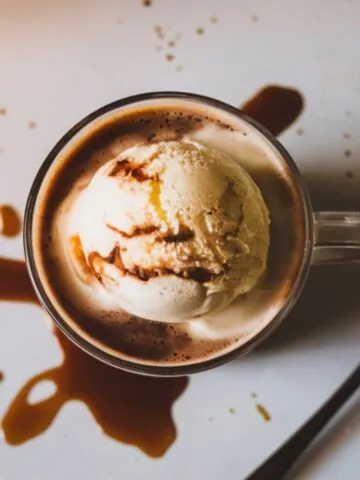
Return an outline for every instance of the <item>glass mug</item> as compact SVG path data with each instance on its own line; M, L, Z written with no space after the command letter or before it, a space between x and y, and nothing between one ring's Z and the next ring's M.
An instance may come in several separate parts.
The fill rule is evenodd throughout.
M62 332L78 346L91 355L108 364L131 372L159 376L173 376L193 373L210 369L249 352L266 338L286 317L298 299L312 263L330 263L359 259L359 237L360 213L313 212L308 192L296 165L287 151L268 130L239 110L222 102L199 95L176 92L159 92L138 95L120 100L105 106L89 115L69 130L55 146L44 161L32 185L26 207L24 223L24 245L26 261L30 276L40 301ZM241 131L251 133L256 139L256 145L266 149L276 158L277 166L266 164L253 166L251 162L244 166L252 176L262 192L269 209L271 222L269 260L269 273L251 293L235 300L227 309L213 316L209 315L205 320L189 320L189 328L204 327L203 322L210 333L207 343L214 348L198 356L194 339L194 355L171 362L159 360L155 361L117 353L91 339L65 320L50 298L48 288L42 278L36 260L33 231L39 197L47 178L58 158L96 125L115 115L119 116L131 109L174 105L189 105L237 123ZM247 148L256 148L249 144Z

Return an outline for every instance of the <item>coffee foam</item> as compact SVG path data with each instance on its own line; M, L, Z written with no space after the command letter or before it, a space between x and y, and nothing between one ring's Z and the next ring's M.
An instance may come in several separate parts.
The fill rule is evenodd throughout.
M291 182L291 174L286 163L268 140L247 123L231 114L221 113L214 108L186 101L162 101L145 108L127 108L116 114L107 115L86 128L60 154L49 170L41 186L36 204L37 214L33 222L33 243L36 264L47 295L61 317L79 335L97 347L115 357L140 364L162 366L191 364L218 357L244 344L265 327L283 308L300 271L305 245L305 220L300 193ZM271 222L271 238L267 273L254 291L235 300L226 310L214 315L174 324L137 318L124 312L103 297L99 305L99 285L80 282L74 271L68 267L71 263L61 240L62 221L80 192L84 189L98 168L131 146L162 140L177 140L186 138L224 151L240 162L259 186L270 212ZM168 288L177 288L169 283Z

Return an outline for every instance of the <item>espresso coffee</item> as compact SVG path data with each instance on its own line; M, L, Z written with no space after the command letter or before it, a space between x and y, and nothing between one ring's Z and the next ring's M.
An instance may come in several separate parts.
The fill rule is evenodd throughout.
M102 114L83 126L67 143L62 142L47 162L51 164L42 180L36 200L32 222L32 248L34 255L34 266L41 283L42 297L46 299L46 305L61 327L79 343L83 343L102 359L131 370L161 369L181 367L210 361L228 354L250 341L272 321L283 308L298 280L305 250L306 224L302 195L293 179L294 174L278 149L261 133L248 122L234 113L194 100L168 99L164 98L124 107ZM92 286L99 283L98 277L88 281L89 268L77 239L62 237L62 222L99 168L132 146L187 139L221 151L236 159L251 176L260 189L270 213L270 244L267 271L259 284L248 294L239 296L229 307L217 314L200 316L191 320L167 323L165 310L162 321L150 320L132 315L108 303ZM144 171L130 163L119 165L139 183L146 180ZM72 267L65 245L70 246L82 269L80 276ZM201 283L206 272L190 270L185 273L191 281ZM152 272L131 271L143 283L152 278ZM187 241L190 232L183 231L170 241L180 244ZM165 270L158 275L171 279L175 273ZM107 261L115 264L117 252L111 252ZM138 230L131 233L135 236L150 233Z

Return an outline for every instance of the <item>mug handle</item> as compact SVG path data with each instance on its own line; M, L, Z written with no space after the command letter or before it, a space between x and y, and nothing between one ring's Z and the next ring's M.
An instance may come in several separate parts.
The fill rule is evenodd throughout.
M314 228L314 246L312 260L312 264L330 264L360 262L360 212L317 212L313 214Z

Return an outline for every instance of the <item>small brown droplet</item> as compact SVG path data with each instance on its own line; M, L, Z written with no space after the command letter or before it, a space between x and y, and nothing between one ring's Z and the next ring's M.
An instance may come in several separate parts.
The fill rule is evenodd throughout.
M257 399L257 395L256 392L252 392L251 394L251 398L255 399L256 397Z
M176 43L175 40L171 40L168 42L168 46L171 48L175 47Z
M160 40L163 40L164 38L164 34L163 30L161 26L158 25L154 27L154 31L157 36Z
M152 5L152 1L150 0L143 0L143 6L148 7L150 7Z
M7 237L15 237L20 233L21 229L21 220L16 210L12 206L8 205L0 205L0 234Z
M0 371L0 382L4 379L4 375L3 372Z
M253 23L257 23L259 19L260 18L256 15L251 15L250 19Z
M5 116L7 113L7 109L6 111L5 107L0 107L0 116Z
M355 177L355 173L352 171L349 170L345 172L346 178L351 179L353 179Z
M30 121L28 124L29 128L31 129L35 129L37 125L35 121Z
M168 53L168 54L165 55L166 60L170 62L174 60L174 58L175 58L173 54Z
M302 136L304 133L304 129L302 128L298 128L296 131L297 135Z
M216 24L218 20L216 16L212 16L211 18L210 16L210 23L215 24Z
M346 139L350 139L351 137L351 135L349 133L345 132L343 134L343 138Z
M196 29L196 33L199 35L200 35L204 34L205 30L203 29L205 28L199 27Z
M348 149L344 151L345 158L346 157L350 157L352 153L351 150Z
M230 408L229 409L229 413L233 415L236 413L236 409L232 407Z
M270 414L265 407L261 404L257 404L256 407L257 410L260 415L261 415L265 422L270 422L271 420L271 416Z

